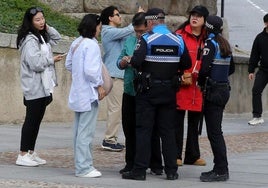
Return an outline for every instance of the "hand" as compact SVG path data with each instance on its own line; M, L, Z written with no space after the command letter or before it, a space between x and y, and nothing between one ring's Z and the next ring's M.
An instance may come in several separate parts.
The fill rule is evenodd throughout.
M54 57L54 62L57 62L62 60L64 56L60 54L55 56Z
M99 100L102 100L106 95L106 93L103 87L101 86L100 86L97 88L98 92L98 96Z
M131 56L124 56L120 62L120 67L122 68L126 68L128 66L131 59Z
M181 75L181 81L185 81L185 79L183 75Z
M254 78L254 73L250 73L248 76L249 80L253 80Z
M140 6L138 8L138 12L145 12L143 8Z

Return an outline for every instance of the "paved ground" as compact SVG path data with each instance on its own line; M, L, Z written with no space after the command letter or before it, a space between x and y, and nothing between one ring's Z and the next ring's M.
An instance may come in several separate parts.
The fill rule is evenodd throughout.
M204 183L199 181L199 176L202 171L207 171L211 169L213 165L211 151L205 130L200 138L201 156L207 160L207 166L203 167L198 167L189 165L185 165L179 168L179 179L174 181L169 181L165 180L165 175L156 177L148 174L145 182L126 180L122 180L118 172L124 165L124 152L113 152L103 151L100 146L105 128L105 122L99 120L94 143L94 163L96 168L100 170L104 175L100 178L95 179L85 178L78 178L74 176L74 169L72 143L72 127L71 123L43 123L40 132L37 143L36 150L48 163L43 166L30 168L16 166L15 163L19 148L20 134L21 125L0 125L0 188L7 188L79 188L90 187L88 188L114 187L118 188L122 187L153 187L157 188L168 187L183 187L192 188L196 187L203 188L226 188L244 188L257 187L261 188L268 187L268 123L254 127L246 125L250 116L248 113L241 115L225 115L223 125L224 132L228 150L228 154L230 174L230 180L226 182L216 183ZM120 131L120 141L123 142L123 135ZM268 122L268 118L264 120Z

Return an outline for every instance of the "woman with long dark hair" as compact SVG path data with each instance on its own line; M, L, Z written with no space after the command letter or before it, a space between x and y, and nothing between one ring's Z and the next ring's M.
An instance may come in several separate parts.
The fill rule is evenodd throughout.
M185 70L182 79L185 84L181 84L180 90L176 93L177 107L177 112L178 124L176 127L177 158L177 163L180 167L183 163L182 162L183 139L184 131L184 121L186 113L188 113L187 118L187 136L184 159L184 164L202 166L206 165L206 161L200 157L199 138L198 130L201 117L202 105L202 94L200 89L197 85L197 79L201 64L201 52L204 45L204 41L206 36L205 26L205 22L209 12L206 7L199 5L193 8L190 12L189 19L180 26L176 33L181 35L184 40L192 60L192 65L190 69ZM190 78L191 82L186 83L185 80Z
M64 58L60 55L53 57L53 53L51 49L51 45L55 45L61 38L60 34L52 27L48 26L45 19L43 10L39 7L30 7L25 13L22 24L19 29L17 39L17 47L21 54L21 61L20 59L21 67L20 71L21 85L23 91L24 103L26 107L26 114L24 123L22 127L21 136L20 153L16 161L16 165L27 166L36 166L46 164L46 160L40 158L34 150L36 141L38 134L40 125L44 115L47 105L51 103L53 88L57 85L55 69L54 63Z
M214 165L211 171L201 173L200 180L204 182L225 181L229 180L229 175L226 146L222 130L222 125L223 111L227 102L228 102L230 95L230 88L228 76L234 72L234 64L232 60L232 51L229 42L221 35L223 24L223 22L221 18L217 16L209 16L206 21L206 29L209 37L206 40L203 52L202 63L198 79L199 86L201 86L205 100L204 103L204 114L206 123L207 133L214 157Z

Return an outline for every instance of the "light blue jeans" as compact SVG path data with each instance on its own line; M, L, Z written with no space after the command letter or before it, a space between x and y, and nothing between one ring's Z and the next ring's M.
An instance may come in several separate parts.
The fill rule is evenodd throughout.
M74 127L74 152L75 172L75 176L84 175L90 172L95 169L93 166L92 147L92 143L94 136L97 122L98 110L98 105L97 101L96 101L91 104L91 111L83 112L75 112Z

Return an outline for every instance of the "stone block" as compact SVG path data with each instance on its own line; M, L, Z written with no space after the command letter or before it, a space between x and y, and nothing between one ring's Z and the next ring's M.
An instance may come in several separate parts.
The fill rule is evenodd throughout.
M112 5L117 7L120 13L129 14L133 14L137 12L138 8L139 4L140 5L146 10L148 6L148 5L147 1L139 0L135 1L131 0L101 0L103 1L97 0L84 0L84 6L85 12L100 12L105 8Z
M4 33L0 33L0 46L5 47L9 47L11 42L11 35L9 34Z
M54 10L61 12L69 13L74 12L84 12L84 4L83 6L84 0L52 0L38 0L41 2L47 4Z

